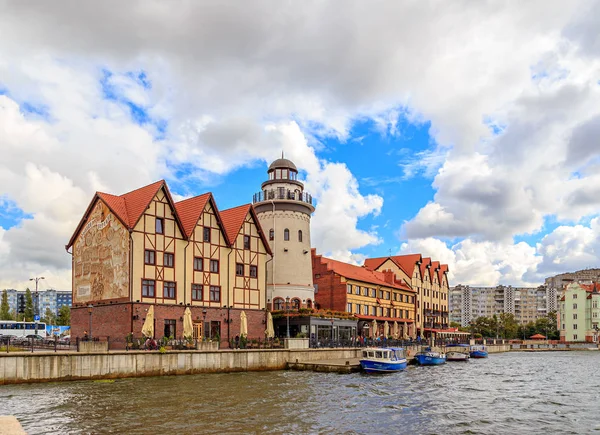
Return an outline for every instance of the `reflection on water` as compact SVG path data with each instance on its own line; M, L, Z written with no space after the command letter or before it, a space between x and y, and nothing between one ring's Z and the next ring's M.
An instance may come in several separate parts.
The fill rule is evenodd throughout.
M30 434L131 433L263 433L282 434L343 433L395 434L400 433L475 433L489 434L510 433L578 433L600 430L600 420L597 416L600 400L600 380L596 374L600 353L586 352L512 353L493 355L486 359L435 367L410 367L402 373L381 376L358 374L347 375L284 371L128 379L106 382L84 381L80 382L22 385L0 387L0 414L15 414Z

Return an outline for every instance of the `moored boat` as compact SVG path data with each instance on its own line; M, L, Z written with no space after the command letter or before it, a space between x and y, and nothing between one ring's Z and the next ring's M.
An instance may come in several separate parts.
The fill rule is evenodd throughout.
M470 357L469 344L450 344L446 346L446 361L468 361Z
M430 347L428 347L415 354L415 360L421 365L440 365L446 363L446 355L443 353L432 351Z
M404 370L407 366L407 360L405 356L403 348L396 348L391 347L387 348L367 348L362 351L362 357L360 360L361 368L367 373L389 373Z
M488 352L486 347L482 345L474 345L470 347L470 357L473 358L487 358L488 356Z

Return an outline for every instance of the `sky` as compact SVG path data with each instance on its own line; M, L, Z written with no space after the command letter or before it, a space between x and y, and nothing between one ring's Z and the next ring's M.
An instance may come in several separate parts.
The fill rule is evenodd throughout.
M283 153L301 169L301 178L318 203L311 225L311 244L322 254L361 265L364 258L417 252L448 264L450 284L536 286L553 274L600 266L600 23L600 1L431 2L427 1L249 1L245 2L193 1L14 2L0 0L0 288L25 288L33 276L45 276L39 288L70 289L70 257L64 249L96 190L118 195L164 178L176 199L213 191L220 210L250 202L266 177L267 165Z

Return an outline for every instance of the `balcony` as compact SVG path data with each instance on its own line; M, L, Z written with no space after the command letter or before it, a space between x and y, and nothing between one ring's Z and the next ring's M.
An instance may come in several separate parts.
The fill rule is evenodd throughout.
M253 203L256 203L273 200L285 200L298 201L314 205L312 195L298 190L293 190L282 188L276 189L266 189L253 195Z

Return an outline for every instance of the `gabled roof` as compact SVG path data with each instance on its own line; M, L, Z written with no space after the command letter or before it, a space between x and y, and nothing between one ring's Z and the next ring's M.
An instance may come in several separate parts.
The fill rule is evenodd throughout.
M409 286L397 282L393 284L386 281L384 273L371 270L365 267L358 266L331 259L321 256L321 262L327 265L328 270L331 270L341 276L363 282L371 284L412 291L412 290Z
M439 272L440 262L438 261L432 261L431 266L432 266L430 270L430 271L432 275L432 281L433 283L433 278L436 274L437 275L438 281L438 283L441 283L441 276Z
M423 278L427 272L429 274L430 282L432 277L431 275L431 271L428 272L427 270L427 266L430 266L431 262L431 258L427 258L422 258L422 261L420 267L421 275Z
M175 203L176 210L181 220L185 236L189 238L198 222L202 213L204 210L207 202L212 199L212 193L205 193L205 194L186 199Z
M388 259L395 263L409 278L412 278L414 268L417 262L421 260L421 254L409 254L403 255L393 256L365 259L364 266L372 270L375 270L385 263Z
M119 196L101 192L96 192L73 235L66 247L68 249L72 246L82 227L88 218L97 200L102 200L111 211L121 222L127 230L132 230L136 225L152 200L161 188L164 188L168 200L173 208L175 219L182 229L181 222L175 210L174 203L164 179L129 192Z
M258 232L264 246L268 254L272 255L271 249L254 210L251 204L247 204L221 211L220 213L225 230L232 246L233 246L241 229L247 215L250 213L254 222L257 227Z

